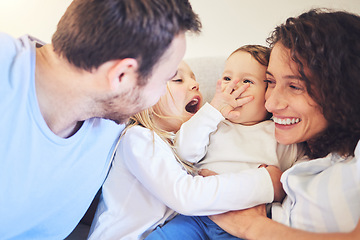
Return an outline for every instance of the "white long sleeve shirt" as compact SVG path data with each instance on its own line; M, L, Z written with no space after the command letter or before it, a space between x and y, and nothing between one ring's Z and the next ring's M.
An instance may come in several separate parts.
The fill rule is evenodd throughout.
M175 159L172 149L159 136L147 129L139 126L135 126L127 130L122 137L112 166L107 179L103 185L102 194L89 235L89 239L143 239L157 226L163 223L177 212L187 215L207 215L216 214L231 210L248 208L263 203L272 202L274 193L270 177L266 169L253 169L245 171L240 174L226 174L208 177L192 176L186 173Z
M297 159L300 153L297 145L284 145L277 143L274 133L275 127L272 121L264 121L251 126L236 124L224 119L220 112L207 103L192 117L192 118L182 125L177 135L175 143L178 155L183 159L194 163L198 162L198 168L205 168L216 172L220 174L225 173L232 173L255 168L262 164L273 165L278 167L283 171L289 168Z
M360 140L354 153L355 157L344 158L332 153L323 158L311 160L300 161L283 174L281 180L287 196L282 204L273 205L272 210L272 218L277 221L284 224L295 228L313 232L348 232L354 229L360 218Z

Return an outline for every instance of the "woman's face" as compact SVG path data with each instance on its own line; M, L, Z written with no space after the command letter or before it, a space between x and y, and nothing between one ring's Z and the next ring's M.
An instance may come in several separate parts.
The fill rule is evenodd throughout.
M327 127L328 123L321 111L319 105L309 96L304 82L299 74L297 64L290 58L290 50L286 48L280 43L276 43L270 55L270 60L266 76L268 83L268 88L266 94L266 101L265 106L268 111L272 113L275 124L275 136L278 142L284 144L290 144L308 141L324 131Z
M167 91L165 95L160 98L160 100L156 106L155 111L160 115L165 116L170 118L157 118L158 122L163 130L176 132L178 131L182 123L188 120L198 111L201 106L202 102L202 96L199 90L199 85L196 81L195 77L189 66L183 61L179 65L176 76L169 81L167 87Z

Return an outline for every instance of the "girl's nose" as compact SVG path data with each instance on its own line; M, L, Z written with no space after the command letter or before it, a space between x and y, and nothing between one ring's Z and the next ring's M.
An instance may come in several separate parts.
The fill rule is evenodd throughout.
M189 86L191 86L191 90L199 90L199 83L195 81L193 81L193 83Z

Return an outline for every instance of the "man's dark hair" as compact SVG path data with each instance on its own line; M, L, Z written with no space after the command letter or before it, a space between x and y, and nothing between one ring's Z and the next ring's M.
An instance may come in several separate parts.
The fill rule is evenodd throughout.
M72 64L79 68L89 71L97 68L102 64L108 61L117 59L134 58L139 62L139 79L145 81L151 74L153 68L170 45L174 37L178 34L188 31L196 33L200 32L201 24L198 17L193 11L190 4L187 0L74 0L70 5L61 19L58 24L57 29L52 38L52 42L55 52L64 57ZM144 84L147 82L139 82L139 84Z

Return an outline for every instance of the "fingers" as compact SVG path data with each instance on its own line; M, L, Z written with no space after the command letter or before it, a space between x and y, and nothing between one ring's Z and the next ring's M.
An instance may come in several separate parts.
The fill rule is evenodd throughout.
M216 92L221 92L222 91L221 87L222 83L222 79L221 78L217 80L216 87Z
M232 81L225 87L224 92L225 93L229 94L235 98L236 104L237 105L231 107L239 107L253 100L253 96L248 96L240 98L241 94L243 94L246 90L246 89L250 87L250 84L248 83L245 84L240 86L239 88L236 88L236 86L240 80L240 79Z
M250 83L243 84L243 85L236 89L234 88L239 81L240 80L235 81L237 82L233 88L234 91L232 93L234 96L239 97L242 93L246 91L246 90L250 85ZM234 80L233 82L235 82Z
M206 169L200 169L198 172L198 174L204 177L215 175L217 175L217 173L213 171Z
M231 94L232 94L237 91L235 88L238 83L239 83L240 79L235 79L237 80L233 80L229 82L226 86L224 90L224 93ZM234 96L238 96L240 95L236 95ZM246 91L246 88L245 89Z
M252 96L247 96L245 97L236 99L237 108L238 107L243 106L245 104L253 100L255 98Z

